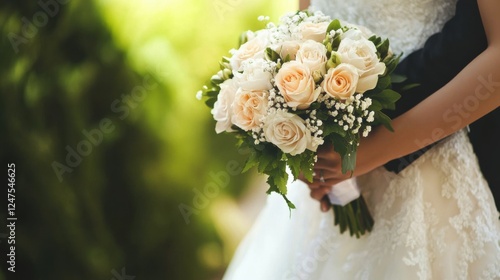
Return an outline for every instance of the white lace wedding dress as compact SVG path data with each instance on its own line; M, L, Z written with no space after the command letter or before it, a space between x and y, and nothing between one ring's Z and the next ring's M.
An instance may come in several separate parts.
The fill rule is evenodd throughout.
M479 169L477 161L465 131L460 131L433 147L399 174L394 174L381 167L359 178L358 182L375 221L373 231L359 239L339 234L338 228L333 226L333 213L320 213L318 202L311 199L306 185L299 181L289 184L289 198L298 208L290 214L286 205L279 195L271 195L251 230L240 245L225 275L223 280L347 279L500 279L500 224L492 195ZM455 0L313 0L311 8L340 19L367 27L380 36L389 38L394 52L403 52L407 54L420 47L430 35L438 31L454 12Z

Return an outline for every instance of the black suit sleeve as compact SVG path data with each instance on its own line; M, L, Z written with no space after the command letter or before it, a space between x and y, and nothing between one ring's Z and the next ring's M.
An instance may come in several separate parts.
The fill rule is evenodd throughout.
M426 41L424 47L412 53L400 62L395 72L408 78L407 83L417 83L420 85L404 93L396 105L396 110L386 113L392 118L396 117L410 109L450 81L455 76L487 47L487 41L476 0L458 0L455 15L445 24L441 32L435 34ZM491 135L491 131L500 131L500 109L497 109L469 126L471 131L469 136L479 161L481 169L495 197L497 208L500 208L500 146L495 138ZM432 144L421 150L390 162L385 165L388 170L398 173L425 152Z
M458 0L455 15L446 23L441 31L428 38L424 47L408 55L396 68L395 72L408 78L407 83L416 83L420 85L403 93L401 98L396 104L396 111L386 112L390 117L394 118L407 111L429 96L447 83L455 76L471 61L486 48L486 38L479 13L477 2L473 0ZM422 147L423 149L405 157L391 161L385 166L388 170L399 172L425 152L430 147Z

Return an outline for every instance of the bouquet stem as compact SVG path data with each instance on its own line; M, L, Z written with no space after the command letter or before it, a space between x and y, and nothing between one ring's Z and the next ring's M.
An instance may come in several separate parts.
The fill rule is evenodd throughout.
M373 227L374 221L370 213L363 196L361 196L344 206L336 205L332 205L333 212L334 216L334 225L338 225L340 229L340 233L344 233L348 228L351 236L355 235L358 238L366 232L370 232Z

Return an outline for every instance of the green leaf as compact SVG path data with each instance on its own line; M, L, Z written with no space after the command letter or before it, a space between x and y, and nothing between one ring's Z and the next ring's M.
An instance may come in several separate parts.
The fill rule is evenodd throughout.
M267 182L270 187L267 192L268 194L272 192L275 192L284 195L288 194L287 193L287 186L288 174L287 174L285 169L282 169L278 168L268 173L268 175Z
M219 95L220 90L216 88L212 88L208 90L205 93L206 96L211 97L217 97L218 93Z
M381 38L375 35L373 35L369 38L367 39L373 42L375 46L378 46L381 42L382 41Z
M405 81L406 79L407 81L407 77L403 75L397 74L392 73L390 76L390 78L393 84L394 83L401 83Z
M395 108L395 102L400 99L401 95L397 92L391 89L386 89L378 93L370 95L370 97L372 100L372 106L369 107L371 110L378 111L382 109L387 109L394 110Z
M384 75L386 76L380 76L376 86L375 90L381 90L385 89L389 87L391 83L391 77L388 75Z
M376 47L379 53L381 58L385 58L387 56L389 48L389 41L390 40L386 39L384 41L377 45L376 46L378 47Z
M262 152L258 158L258 171L259 173L263 173L274 160L276 160L276 156L274 153L266 152L266 150ZM269 150L268 148L267 151Z
M285 196L287 195L282 195L282 196L285 200L290 210L293 209L295 209L296 208L294 204ZM291 210L290 213L291 215Z
M386 115L380 111L378 111L376 112L374 117L377 124L378 123L384 125L389 131L394 132L394 130L392 127L391 123L391 119Z
M295 180L297 179L300 173L301 169L301 164L302 158L301 160L301 155L297 155L295 156L288 156L287 159L287 163L290 169Z
M337 51L341 41L341 38L340 34L338 34L333 38L332 43L332 49L333 51Z
M278 60L281 59L280 55L275 51L268 47L265 52L266 58L267 59L274 62L278 63Z
M382 110L383 106L380 101L377 100L372 98L372 103L368 108L369 110L377 112L378 111Z
M210 80L211 85L215 87L224 82L225 81L218 76L215 77Z
M339 20L338 19L334 19L329 25L327 28L327 32L326 32L327 34L331 32L330 31L334 30L336 31L342 27Z
M213 108L215 103L217 100L218 99L214 97L212 98L207 98L209 99L205 100L205 104L210 108Z
M269 188L266 192L267 194L271 194L273 192L279 193L279 190L276 184L274 184L273 178L270 176L269 176L266 181L269 187Z
M244 173L251 169L253 167L258 165L259 161L257 160L257 156L255 151L253 151L250 155L246 162L244 167L241 173Z
M274 183L276 184L279 190L279 193L282 194L286 195L287 193L287 188L288 174L285 172L280 172L279 176L273 176Z
M327 123L326 123L323 128L323 136L325 137L331 134L336 134L342 137L343 137L346 135L346 131L336 123L332 121Z
M391 74L399 63L399 60L402 54L400 54L396 56L395 55L389 56L386 57L383 61L386 65L386 74Z
M284 60L284 63L291 61L291 59L290 54L287 54Z
M220 70L229 69L231 69L229 62L230 61L226 62L223 61L219 62Z
M342 157L342 173L345 174L348 172L349 172L353 171L356 165L356 156L357 152L355 148L350 148L346 154Z
M327 58L329 59L331 55L332 49L333 51L332 44L326 37L325 40L323 42L324 46L325 45L327 52Z
M346 172L354 170L356 162L356 158L357 144L359 141L359 136L355 136L353 135L345 137L340 136L336 134L333 134L328 137L329 141L333 144L334 150L341 156L342 166L342 173L346 174Z
M307 158L307 160L302 160L301 163L301 170L304 177L310 182L314 181L313 180L313 175L314 159L315 153L311 152L310 152Z
M380 94L385 98L383 99L389 102L394 102L398 101L401 97L401 95L397 92L393 90L389 89L386 89Z
M344 137L337 134L331 134L328 138L332 145L334 150L340 155L342 163L342 173L353 170L356 165L356 150L357 146L355 141L352 144L348 143L356 139L348 139L348 137Z
M404 86L399 90L402 92L404 92L416 87L420 86L420 84L418 83L410 83L412 84L408 84Z
M401 98L401 95L397 92L391 89L386 89L381 92L377 94L371 96L372 99L380 100L378 101L382 102L382 106L383 105L386 103L393 103L395 102Z

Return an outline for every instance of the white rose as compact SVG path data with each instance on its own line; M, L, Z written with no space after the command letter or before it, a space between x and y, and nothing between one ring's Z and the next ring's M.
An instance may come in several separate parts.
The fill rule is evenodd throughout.
M249 59L264 58L265 54L264 52L268 45L268 38L267 33L257 33L256 36L240 46L238 50L232 50L232 56L229 61L233 71L240 71L242 62Z
M378 81L378 76L384 73L386 68L385 64L379 61L376 52L376 48L372 41L365 39L354 40L349 38L346 38L341 41L337 52L339 53L342 62L351 64L357 68L360 76L357 87L356 92L363 93L368 90L375 88Z
M296 54L300 47L300 43L299 41L291 40L286 40L280 45L274 48L275 51L280 54L281 58L284 60L288 55L291 61L296 59Z
M321 43L312 40L308 40L301 44L299 49L296 55L296 60L309 67L312 73L316 72L316 71L324 75L326 71L325 66L327 59L326 53L327 51L325 46Z
M359 77L357 70L354 66L344 63L340 63L337 67L329 69L321 85L325 92L331 96L343 100L345 100L352 96L356 91L356 87L358 83Z
M279 110L267 116L264 125L264 133L267 142L271 142L279 148L285 153L288 153L292 155L296 155L302 153L307 149L315 151L318 146L314 147L312 143L312 137L311 133L307 128L304 120L297 115Z
M347 38L354 40L368 39L370 37L369 35L370 33L363 32L362 30L355 28L353 28L341 34L341 40L343 40ZM369 32L368 30L367 32Z
M215 102L214 107L211 111L213 116L216 121L216 133L220 133L224 131L230 132L234 130L230 128L233 124L231 120L232 118L232 106L237 90L237 83L234 79L229 79L220 84L220 91L217 97L217 101Z
M244 62L241 67L243 72L241 73L236 72L235 75L238 79L239 85L242 88L250 90L268 90L273 87L271 83L272 76L272 72L274 72L274 63L270 62L263 59L251 59Z
M350 29L341 35L341 39L348 38L350 38L354 40L357 40L362 38L367 39L371 37L373 35L375 35L370 29L364 26L350 23L344 21L343 20L342 25L347 27Z
M264 90L245 90L240 88L237 92L234 100L232 110L233 108L232 122L239 127L246 131L259 127L262 122L262 118L266 115L268 106L268 92Z
M313 40L317 42L323 42L326 36L326 31L328 27L329 23L330 22L321 22L317 23L311 22L302 22L299 26L300 33L302 34L303 40L309 40L307 39Z
M245 40L247 41L251 40L256 37L258 33L254 32L250 30L248 30L241 36L247 39Z
M281 94L289 106L304 109L308 108L311 103L317 100L320 92L320 88L316 89L316 85L310 70L307 66L296 61L291 61L284 64L275 77L275 82Z

